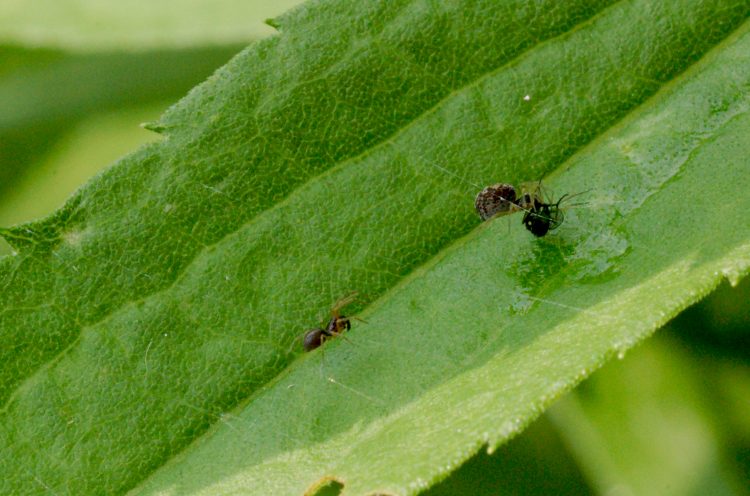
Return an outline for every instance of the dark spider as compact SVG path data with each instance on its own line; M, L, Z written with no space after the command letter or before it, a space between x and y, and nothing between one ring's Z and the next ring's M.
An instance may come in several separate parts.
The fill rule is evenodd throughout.
M533 193L533 200L531 195L527 193L517 203L521 209L525 211L522 221L524 227L536 237L543 237L551 230L558 228L564 222L564 214L560 206L561 202L569 195L564 195L558 199L556 203L550 203L543 201L537 193Z

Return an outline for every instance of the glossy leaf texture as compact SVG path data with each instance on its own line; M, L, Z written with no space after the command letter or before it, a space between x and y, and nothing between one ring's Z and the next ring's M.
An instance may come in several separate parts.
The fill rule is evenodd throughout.
M19 253L0 261L0 330L4 344L0 366L5 492L180 494L299 494L325 480L340 480L346 494L388 493L413 494L435 482L484 445L492 449L520 430L551 402L615 353L621 353L727 277L738 281L750 263L747 178L750 120L750 1L613 2L555 2L313 2L273 22L281 34L251 46L149 127L164 134L165 141L144 147L92 181L50 219L1 231ZM536 240L522 227L519 214L480 225L472 206L480 187L499 181L517 183L542 178L554 194L585 192L555 234ZM301 358L299 335L322 320L336 300L356 289L363 299L345 310L362 316L348 336Z

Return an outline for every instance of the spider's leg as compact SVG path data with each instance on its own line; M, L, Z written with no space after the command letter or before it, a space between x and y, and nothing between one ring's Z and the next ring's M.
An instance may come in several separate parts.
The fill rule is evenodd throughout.
M359 291L354 291L338 300L334 305L331 310L331 314L333 318L339 318L340 314L340 310L346 306L358 300Z

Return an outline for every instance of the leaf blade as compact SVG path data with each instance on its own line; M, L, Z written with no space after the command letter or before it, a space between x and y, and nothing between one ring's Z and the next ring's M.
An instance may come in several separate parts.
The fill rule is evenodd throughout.
M143 489L142 494L226 494L253 483L253 491L298 494L325 477L336 477L350 494L367 494L377 490L410 495L430 485L446 469L456 465L478 448L478 441L493 447L519 430L550 402L610 357L627 349L719 283L723 275L748 271L747 196L735 198L741 206L732 214L707 197L698 198L690 193L715 181L712 191L727 191L742 178L744 158L749 149L750 111L746 90L750 73L750 30L746 27L740 40L708 69L710 89L734 88L739 114L728 108L712 132L703 135L680 174L665 181L659 195L632 210L619 225L638 241L620 263L618 277L597 285L556 285L535 301L545 312L532 310L513 319L504 308L518 303L498 282L491 262L514 256L496 245L505 227L497 224L477 233L419 275L426 280L402 284L386 301L364 314L370 325L359 328L354 347L341 343L327 351L324 377L315 377L319 361L308 359L227 421L233 426L222 428L178 463L157 474ZM591 176L599 163L619 160L618 168L629 168L622 152L625 141L639 151L664 139L677 145L672 128L700 130L707 119L697 119L699 112L711 115L717 104L699 76L604 140L611 143L577 159L567 171L570 184L578 184L576 176ZM464 321L481 329L493 321L502 327L493 340L464 333L465 340L473 340L474 362L437 385L415 386L393 399L401 391L393 384L418 383L430 367L448 366L455 340L445 338ZM685 239L680 253L668 253L658 247L678 236ZM723 245L706 238L706 225L722 234ZM656 121L663 123L661 134L642 133ZM385 352L378 345L378 333L387 334L390 342ZM280 405L295 405L294 412L274 416ZM289 435L297 435L302 448L293 450ZM341 406L357 402L357 417ZM598 223L577 217L584 230ZM620 287L608 297L601 296L608 286ZM724 67L744 67L729 77ZM742 73L742 84L732 85L731 78ZM408 362L415 379L398 365ZM335 380L329 387L321 386L329 376ZM686 197L696 201L681 210ZM307 423L321 424L312 434ZM665 313L664 294L671 300ZM198 480L185 481L185 473ZM548 321L558 322L548 330ZM673 152L683 155L679 145ZM292 470L295 478L284 477Z
M745 3L683 4L662 7L681 20L663 43L629 46L616 42L616 32L625 39L644 32L664 34L661 24L627 24L643 5L619 4L585 28L562 38L560 49L545 47L451 98L421 118L418 126L358 157L363 141L353 141L344 161L322 174L308 163L293 170L303 177L284 180L296 186L314 174L314 179L289 193L290 186L276 189L274 199L256 198L252 206L238 205L250 195L231 189L257 187L258 183L226 184L216 171L233 170L231 159L211 169L223 147L242 143L248 128L232 129L236 116L217 122L211 118L233 95L211 108L211 91L223 75L191 94L206 121L189 127L186 104L162 120L172 144L145 148L105 176L57 216L32 228L38 241L8 264L38 264L26 270L44 270L44 261L79 263L96 250L98 264L109 253L117 254L117 264L86 268L85 286L67 301L56 295L53 301L65 309L79 301L98 302L104 297L99 288L121 290L89 279L93 272L122 286L141 274L162 279L162 285L146 282L126 289L143 299L113 298L85 311L83 331L75 342L59 340L53 361L42 359L44 369L27 377L6 407L4 436L14 435L13 448L22 460L35 460L40 445L47 460L32 472L53 487L115 491L130 487L205 431L210 424L226 420L225 412L247 396L257 405L263 388L293 355L287 348L299 332L347 290L359 289L378 296L404 277L415 281L441 269L459 248L481 243L483 255L499 256L494 247L498 237L507 237L515 244L501 247L511 260L518 252L535 254L527 233L516 230L509 238L498 223L447 251L443 247L476 225L464 185L433 165L456 166L460 177L483 181L501 175L516 180L554 166L658 88L652 79L622 71L615 78L601 77L598 94L577 108L559 107L564 94L557 94L550 82L580 81L574 77L560 78L559 71L568 67L570 75L589 74L590 59L579 49L600 34L632 62L650 49L671 57L645 68L667 80L689 64L699 49L709 47L745 18ZM544 243L538 251L543 263L519 264L512 275L501 273L490 259L465 255L461 265L473 274L471 306L489 297L480 293L480 280L513 288L512 279L531 289L533 297L549 299L546 283L565 260ZM609 232L601 254L595 245L582 245L581 280L604 275L627 250L617 232ZM439 314L434 307L417 311L399 299L401 311L392 310L391 330L419 318L431 322ZM63 459L69 446L81 451L83 462L66 469L62 480L50 461ZM158 246L163 217L180 214L180 206L189 212L169 220L185 230L172 233L167 249ZM480 332L454 352L472 355L490 334ZM103 226L91 221L94 207L105 208L105 200L116 205ZM616 212L609 210L571 221L610 224ZM159 193L132 197L133 186L158 184L165 183ZM507 126L494 135L495 123L486 116L502 115L525 126ZM35 485L19 460L12 483ZM714 38L695 37L696 44L684 47L681 36L702 29ZM530 116L523 97L531 86L532 100L547 96ZM120 241L121 225L140 227L125 246ZM629 104L612 110L625 82L637 87L623 93ZM414 392L393 387L394 402L406 402ZM606 53L596 70L608 76L614 66ZM446 298L456 312L472 318L468 305ZM392 304L388 298L368 309L373 315ZM440 382L439 369L429 367L423 377ZM49 417L24 425L38 411L54 412ZM174 187L180 187L183 205L168 198ZM202 487L201 475L218 476L195 470L193 483ZM49 307L52 317L34 317L50 324L59 308ZM186 162L203 166L192 178ZM661 19L645 9L638 20ZM455 386L471 388L467 378L457 377ZM141 260L151 247L158 262ZM43 432L46 439L61 439L58 447L37 438ZM320 435L326 436L337 428L322 424ZM253 217L265 200L273 207ZM374 333L378 325L375 321L360 332ZM113 210L125 218L110 224ZM208 219L196 214L210 204ZM537 138L552 135L540 150ZM516 170L517 161L537 166ZM152 182L131 179L149 173ZM122 189L122 196L112 199L112 188ZM424 133L431 137L432 148L425 147ZM423 471L434 470L425 456ZM583 95L574 85L567 95ZM481 91L498 98L488 103ZM330 145L323 139L315 154ZM201 154L186 153L192 147L200 147ZM134 432L109 428L128 425ZM10 303L23 302L20 291ZM650 178L658 184L671 176ZM417 268L436 253L436 260ZM373 481L361 478L361 489ZM321 405L316 418L326 418ZM310 480L293 481L304 488ZM330 353L345 354L338 345ZM286 374L308 365L309 359ZM495 272L482 274L488 264ZM512 302L523 310L524 300ZM50 292L36 290L48 300ZM716 24L728 30L717 34ZM489 105L493 112L477 112ZM639 199L629 191L625 199Z

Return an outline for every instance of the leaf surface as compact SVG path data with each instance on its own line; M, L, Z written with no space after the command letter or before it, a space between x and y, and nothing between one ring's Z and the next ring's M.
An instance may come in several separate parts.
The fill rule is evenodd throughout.
M750 37L746 21L750 2L709 2L542 2L461 2L426 6L421 2L316 2L276 21L282 34L254 44L150 127L165 134L165 141L142 148L90 183L50 219L1 231L19 253L0 262L0 331L6 344L0 364L3 409L1 458L8 464L3 492L120 493L141 483L135 494L300 493L326 477L340 479L349 494L376 492L413 493L436 481L485 443L493 449L535 417L546 405L619 350L626 349L728 276L736 281L749 267L748 196L741 194L750 142ZM547 184L559 194L586 191L587 205L566 211L566 223L553 235L537 240L521 227L519 215L478 226L472 199L482 185L536 179L554 170ZM366 301L345 309L365 318L343 339L299 360L299 335L316 324L339 297L358 289Z

